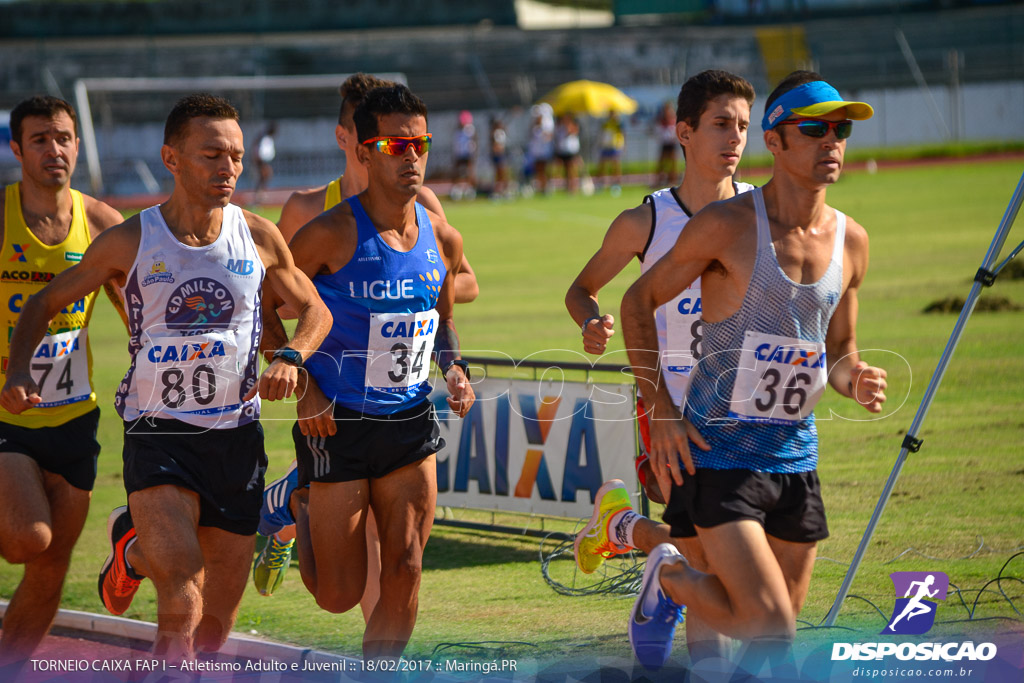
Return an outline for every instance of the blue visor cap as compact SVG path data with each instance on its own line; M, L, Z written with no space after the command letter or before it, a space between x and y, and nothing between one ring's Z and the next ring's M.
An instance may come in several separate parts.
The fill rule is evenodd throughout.
M825 81L813 81L799 86L785 93L774 102L771 110L766 112L762 120L762 129L766 131L774 128L782 121L793 115L805 117L815 117L824 115L844 107L849 118L855 120L865 120L873 117L873 109L868 103L860 102L844 101L836 89Z

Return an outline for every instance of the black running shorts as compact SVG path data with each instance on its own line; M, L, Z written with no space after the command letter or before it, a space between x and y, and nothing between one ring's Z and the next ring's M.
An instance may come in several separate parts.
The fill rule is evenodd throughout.
M368 415L335 405L334 413L337 429L335 436L323 437L303 436L296 421L292 431L298 463L298 480L300 488L312 482L344 482L382 477L407 465L420 461L444 447L434 406L428 401L424 401L411 408L389 415Z
M97 472L97 459L101 448L96 438L100 409L96 408L59 426L30 428L0 422L0 451L24 454L34 460L41 469L61 476L73 487L87 491L93 490Z
M787 541L800 543L820 541L829 536L819 480L816 471L781 474L738 469L726 470L698 469L694 477L683 471L683 486L673 486L670 500L664 514L664 521L670 525L672 537L685 536L686 524L690 522L700 528L708 528L744 519L752 519L761 524L768 535Z
M256 533L264 487L264 476L268 462L264 447L263 429L258 422L228 429L212 429L196 427L176 420L141 418L132 422L126 422L123 453L123 475L127 494L161 485L172 485L193 491L199 495L200 505L199 526L213 527L241 535L251 535Z

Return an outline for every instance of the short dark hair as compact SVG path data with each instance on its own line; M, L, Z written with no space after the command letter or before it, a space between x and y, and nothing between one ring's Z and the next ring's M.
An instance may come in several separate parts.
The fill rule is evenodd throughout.
M798 70L787 75L771 93L768 98L765 105L765 112L767 113L776 100L786 93L804 84L812 82L825 80L821 75L815 72L803 70Z
M368 92L363 101L353 113L353 118L359 143L377 136L379 129L378 123L379 117L394 113L427 117L427 108L424 102L401 83L388 86L376 88Z
M746 79L722 70L705 70L688 79L681 88L677 100L676 121L686 121L694 130L698 126L700 118L711 100L723 94L743 98L752 106L755 96L754 88Z
M361 73L356 73L345 80L339 88L339 93L342 99L339 111L338 123L349 128L353 123L353 114L355 110L362 102L368 92L372 89L394 85L393 81L385 80L369 74Z
M77 136L77 116L72 106L65 100L50 96L36 95L19 102L10 113L10 127L13 140L21 145L22 126L25 118L35 116L49 118L53 118L62 112L67 114L71 119Z
M208 118L239 120L239 113L232 104L224 98L207 93L196 93L184 97L178 100L168 116L165 126L163 144L172 145L179 142L187 124L192 118L210 117Z

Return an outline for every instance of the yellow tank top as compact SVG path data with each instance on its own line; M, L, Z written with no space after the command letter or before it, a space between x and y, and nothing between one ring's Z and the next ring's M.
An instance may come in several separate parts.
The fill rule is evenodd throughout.
M92 313L96 291L62 309L50 323L47 334L37 348L31 363L32 376L41 387L43 402L19 415L13 415L0 408L0 421L30 428L59 426L96 408L96 396L91 386L92 356L88 341L88 324ZM6 308L7 333L0 338L0 374L6 376L10 347L10 338L25 301L40 290L57 274L79 262L91 241L81 193L71 189L73 203L71 227L65 240L56 246L45 245L30 231L23 218L19 192L20 182L6 187L3 246L0 250L0 304Z
M335 206L341 202L343 198L341 196L341 176L328 184L325 195L324 211L325 211Z

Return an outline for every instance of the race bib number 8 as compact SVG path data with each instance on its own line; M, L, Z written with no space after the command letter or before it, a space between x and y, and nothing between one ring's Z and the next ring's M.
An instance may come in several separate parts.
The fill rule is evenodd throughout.
M46 336L37 348L31 362L30 368L33 379L40 388L41 401L36 407L54 407L77 402L88 399L92 392L89 380L87 350L87 328Z
M366 387L388 392L400 392L428 380L430 372L430 358L439 318L437 312L433 309L415 313L371 313L368 343L369 354L365 378Z
M746 332L732 395L729 416L743 421L782 425L794 424L808 417L824 392L827 375L827 369L824 344L763 333Z
M237 347L233 332L227 331L187 337L170 337L152 338L136 356L135 378L140 412L170 412L204 414L214 414L229 411L238 407L242 375L237 363Z
M702 309L699 279L694 284L665 306L667 337L667 348L664 352L664 365L668 371L688 376L693 366L701 357L703 340L701 315Z

